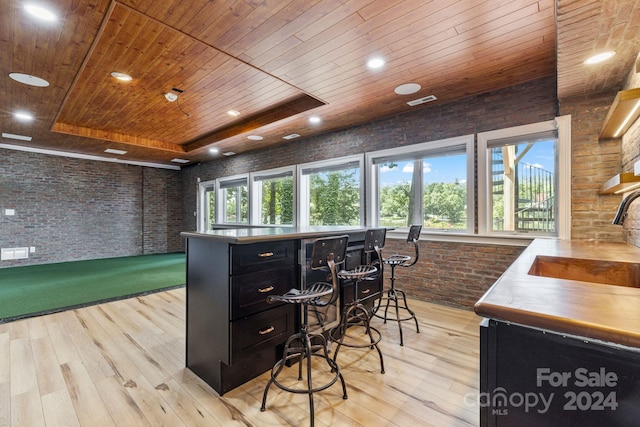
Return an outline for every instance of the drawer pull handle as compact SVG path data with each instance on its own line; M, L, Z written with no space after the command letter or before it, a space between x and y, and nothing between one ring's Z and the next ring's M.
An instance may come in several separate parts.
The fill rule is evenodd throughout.
M259 252L258 257L262 258L271 257L275 254L272 252L266 252L262 253L260 253Z
M364 291L363 289L361 293L366 295L367 294L371 292L371 290L369 289L365 289Z
M271 326L266 329L262 330L259 331L259 334L262 335L268 334L274 331L275 329L275 327L273 326Z
M271 291L275 288L272 286L268 286L270 287L258 289L258 292L261 293L266 293Z

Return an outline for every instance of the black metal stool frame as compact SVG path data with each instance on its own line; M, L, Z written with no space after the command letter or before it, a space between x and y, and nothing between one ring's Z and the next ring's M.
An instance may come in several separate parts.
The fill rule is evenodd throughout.
M382 261L391 267L390 280L390 287L387 291L386 297L380 298L378 305L373 309L374 316L383 319L385 324L389 320L397 321L399 329L400 341L400 346L404 345L403 340L402 321L414 320L416 328L416 332L420 334L418 321L414 311L409 308L406 297L406 293L402 290L395 287L395 269L397 266L404 267L410 267L417 263L419 256L419 250L418 241L422 226L418 224L410 227L407 239L407 243L413 243L415 254L412 261L411 256L405 255L392 255ZM395 317L389 317L388 312L389 307L392 301L395 308ZM385 301L386 302L383 316L378 311ZM408 316L401 318L400 309L407 311ZM402 301L402 306L399 301L400 297Z
M382 279L384 274L381 250L384 246L386 234L386 228L368 229L365 234L364 249L367 263L350 270L342 270L337 273L339 278L345 280L352 280L354 284L354 301L350 302L347 309L343 311L340 324L330 330L330 340L336 343L333 360L336 361L339 351L342 346L354 348L375 348L379 356L381 368L381 373L385 373L383 356L378 344L381 340L381 332L370 325L371 315L359 298L359 286L362 282ZM348 329L354 326L363 326L365 334L369 336L369 343L365 344L345 341ZM372 259L373 252L377 255L376 260ZM373 264L377 262L377 267Z
M299 332L289 337L285 344L282 358L272 367L270 379L265 387L260 411L265 411L267 395L272 384L288 392L300 394L308 394L310 409L310 425L314 427L314 407L313 394L331 387L339 379L341 383L343 392L343 400L348 398L345 381L336 362L328 354L326 338L321 334L313 334L308 332L308 306L326 306L335 302L338 295L337 265L343 263L345 258L348 236L342 236L317 239L313 246L311 268L316 270L329 268L332 283L320 282L315 283L303 290L293 289L280 296L268 296L268 302L279 301L298 304L302 304L302 321ZM298 362L298 380L302 382L302 372L305 359L306 359L306 388L293 388L280 383L277 378L289 361ZM334 374L330 381L314 388L312 380L312 357L318 357L324 359Z

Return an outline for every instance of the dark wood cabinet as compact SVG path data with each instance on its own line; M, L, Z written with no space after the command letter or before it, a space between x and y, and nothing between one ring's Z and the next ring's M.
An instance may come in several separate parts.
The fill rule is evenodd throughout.
M267 296L284 293L296 284L296 279L299 275L299 267L296 256L296 240L239 245L204 239L187 239L187 367L203 379L221 395L269 369L279 357L279 348L294 331L296 320L296 310L291 304L267 304Z
M537 426L556 427L572 426L591 427L611 426L624 427L637 426L640 418L640 350L619 345L493 320L485 319L480 329L480 394L476 396L464 396L468 404L480 404L480 426L485 427Z
M205 233L185 232L187 253L186 316L186 365L221 395L270 369L281 356L284 343L296 330L300 322L300 307L293 304L267 303L268 295L281 295L293 288L300 288L317 280L326 280L327 272L309 270L310 249L316 238L345 234L349 235L347 267L352 268L362 262L364 229L342 227L320 228L266 228L226 229ZM317 326L320 330L326 330L338 321L341 299L353 301L353 286L346 283L335 304L325 307L326 312L318 313L319 319ZM370 302L378 294L382 282L361 286L358 292Z

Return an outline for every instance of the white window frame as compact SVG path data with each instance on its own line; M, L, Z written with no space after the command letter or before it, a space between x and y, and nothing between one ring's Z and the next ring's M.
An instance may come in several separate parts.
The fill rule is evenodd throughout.
M209 230L207 223L207 206L205 194L208 187L213 187L213 191L215 195L217 205L217 191L216 180L214 180L199 182L198 185L197 208L196 212L197 220L197 226L199 232L205 232ZM217 206L214 206L214 219L217 223Z
M247 225L251 224L251 215L252 211L251 200L251 188L249 178L249 174L241 174L217 179L216 182L216 201L215 199L216 207L216 223L222 224L243 225ZM247 186L248 209L247 218L247 223L237 222L223 222L224 216L223 214L226 210L226 197L222 197L223 186L228 182L242 180L242 179L246 180ZM240 209L238 205L236 209Z
M303 170L312 169L318 169L339 167L341 165L357 162L360 172L359 195L360 199L359 214L359 225L364 227L365 221L365 180L364 155L358 155L348 156L301 164L297 166L295 189L299 200L298 207L296 214L296 224L303 226L309 226L309 174L303 174Z
M416 154L425 156L434 151L445 153L444 148L457 148L464 144L467 158L466 165L467 180L466 185L467 212L466 229L462 231L443 231L447 234L474 234L475 209L474 196L475 191L474 178L474 134L469 134L461 136L411 145L366 153L367 192L369 199L367 214L368 223L373 227L379 227L379 217L380 207L377 169L375 161L383 157L396 157L400 159L404 156L409 157ZM416 203L414 211L417 218L413 220L423 224L423 208L420 197L415 199ZM419 173L420 191L423 192L422 173ZM423 228L423 233L437 234L438 232Z
M277 176L290 173L293 180L293 212L292 225L296 225L297 211L298 210L297 203L298 196L297 192L296 165L249 173L250 200L249 198L250 224L257 225L270 226L270 224L261 224L261 205L262 189L261 180L255 181L259 177Z
M492 219L491 205L489 201L491 196L488 174L491 169L489 163L490 159L487 153L487 148L489 141L497 139L511 138L549 131L557 130L557 206L557 238L567 240L571 238L570 214L571 210L571 115L557 117L553 120L508 128L486 132L478 133L478 227L479 235L504 237L506 233L502 232L493 232L489 223ZM547 235L536 235L536 233L526 233L526 237L550 237ZM522 237L522 233L514 232L510 234Z

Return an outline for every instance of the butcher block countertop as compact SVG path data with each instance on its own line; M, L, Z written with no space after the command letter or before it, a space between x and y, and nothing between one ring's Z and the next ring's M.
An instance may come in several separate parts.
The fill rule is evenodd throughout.
M534 240L475 305L474 310L479 316L632 347L640 348L640 248L625 244L599 242L544 240Z

